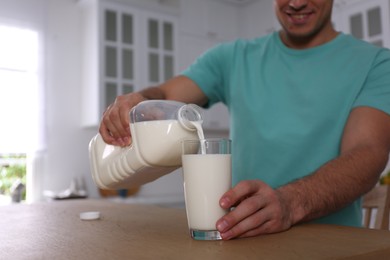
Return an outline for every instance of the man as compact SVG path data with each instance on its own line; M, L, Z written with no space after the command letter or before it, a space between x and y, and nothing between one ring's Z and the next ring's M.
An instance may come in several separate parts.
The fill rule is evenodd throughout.
M390 148L390 51L373 46L335 31L331 22L332 0L274 0L275 12L282 27L282 31L250 41L238 41L218 46L204 54L182 74L159 86L119 97L105 112L99 131L106 142L123 146L131 142L128 113L131 107L145 99L171 99L206 106L222 101L228 106L231 118L231 136L233 143L233 179L235 186L220 199L221 208L235 208L217 222L216 226L224 240L240 237L247 237L283 231L298 223L310 221L357 226L361 225L361 210L359 197L371 189L376 183L387 162Z

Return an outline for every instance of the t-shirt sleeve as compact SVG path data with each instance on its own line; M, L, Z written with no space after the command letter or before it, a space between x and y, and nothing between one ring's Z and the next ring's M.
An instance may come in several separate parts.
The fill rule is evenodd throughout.
M375 108L381 110L386 113L390 115L390 50L384 49L379 51L373 63L372 68L366 79L365 85L362 89L354 103L353 107L363 106L367 106Z
M208 103L206 106L208 107L220 101L225 102L224 92L225 76L227 72L227 67L229 63L228 58L229 55L227 49L228 48L227 44L220 44L212 48L207 51L195 60L195 62L188 67L188 68L181 72L181 74L189 78L195 82L200 88L208 98Z

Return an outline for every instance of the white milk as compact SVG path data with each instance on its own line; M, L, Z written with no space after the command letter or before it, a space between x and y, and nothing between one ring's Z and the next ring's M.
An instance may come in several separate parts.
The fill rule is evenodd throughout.
M132 133L135 133L136 138L132 138L142 159L148 164L154 166L159 166L163 167L168 166L181 166L181 156L182 152L181 147L181 140L197 139L197 131L190 131L183 128L177 120L157 120L153 121L137 122L130 125Z
M189 154L182 157L184 180L184 187L188 224L191 229L200 230L216 230L216 224L217 220L226 214L227 210L222 209L219 204L219 201L223 194L231 188L231 154Z
M203 130L202 125L203 122L201 121L190 121L190 123L194 126L197 131L199 140L200 140L201 150L201 154L206 154L206 150L204 140L205 139Z

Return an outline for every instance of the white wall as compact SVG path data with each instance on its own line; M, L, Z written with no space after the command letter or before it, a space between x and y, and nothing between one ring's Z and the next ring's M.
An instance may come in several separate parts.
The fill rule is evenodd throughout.
M97 189L93 183L89 170L88 147L89 140L96 134L97 128L80 128L80 121L81 101L80 97L81 77L81 35L80 29L81 15L77 0L16 0L10 1L0 0L0 15L2 19L21 20L25 23L42 29L45 34L44 48L45 52L46 122L46 149L41 152L40 165L35 180L38 189L36 199L42 199L41 195L43 190L61 191L67 188L74 177L83 178L86 182L88 191L91 197L98 197ZM176 195L182 193L181 171L175 173L143 187L139 193L143 196ZM261 19L268 19L264 17L259 20L254 19L267 5L257 1L239 12L248 12L248 15L243 15L244 19L238 24L245 30L241 30L244 37L251 36L253 32L258 36L258 27L254 24L261 24ZM139 7L143 6L152 10L158 9L178 15L180 0L169 0L163 1L163 5L156 0L119 0ZM182 15L181 19L188 19ZM226 135L226 133L219 133L219 135Z
M0 0L0 22L16 25L20 25L33 28L43 32L44 38L43 42L45 63L44 72L45 76L44 80L45 90L46 146L44 150L39 152L37 172L33 179L35 187L39 189L34 192L34 199L42 199L42 191L46 189L60 191L68 187L73 177L82 175L85 179L91 196L97 196L97 191L93 184L89 173L88 156L88 143L91 137L96 133L97 129L80 129L80 122L80 33L80 13L76 1L72 0L16 0L10 1Z
M83 178L86 182L88 191L91 197L98 197L97 190L91 178L89 170L88 147L89 140L97 133L97 128L80 128L80 119L81 101L80 97L81 77L81 38L80 31L81 13L76 0L16 0L10 1L0 0L0 22L7 20L20 20L24 23L34 27L38 27L45 32L44 48L45 52L45 86L46 98L45 102L46 132L46 149L40 153L38 172L35 177L36 187L40 189L36 192L36 199L44 199L41 195L43 190L61 191L67 188L74 177ZM140 194L144 196L157 196L164 194L169 197L171 192L174 195L182 192L181 171L176 172L142 188ZM157 0L119 0L117 1L130 3L138 7L142 6L151 10L161 10L178 15L180 0L166 0L161 2Z
M47 150L45 168L43 175L43 179L42 188L56 191L66 189L74 176L82 176L86 179L88 186L88 191L95 197L97 193L91 180L89 172L88 157L88 142L97 131L97 129L84 129L80 128L80 118L81 102L80 98L81 76L81 46L80 23L80 13L76 1L68 0L58 0L54 1L48 0L47 5L46 50L46 91L47 95L46 102L47 116L46 114L47 126Z
M15 0L11 1L5 0L0 0L0 22L15 22L21 23L25 26L30 27L41 29L44 25L45 19L45 4L46 0L34 0L30 1L22 0Z
M80 119L81 101L80 97L81 77L81 38L80 31L81 13L76 0L16 0L10 1L0 0L0 22L6 17L23 20L31 24L41 26L45 33L45 75L46 99L45 103L46 113L46 149L41 154L39 171L37 175L38 199L44 199L41 195L43 190L61 191L67 188L74 177L81 177L85 179L90 197L99 197L98 192L91 178L89 169L88 148L89 141L97 132L97 128L80 128ZM174 173L142 188L140 194L144 196L159 196L163 194L168 197L182 192L181 171ZM268 17L269 11L263 11L268 5L268 0L264 5L257 1L246 8L242 8L241 13L248 12L240 26L245 29L242 36L252 36L253 32L258 36L257 24L267 17L264 16L259 20L251 18L259 17L258 12L264 12ZM163 5L157 0L118 0L139 6L144 6L153 10L161 7L164 12L169 12L173 14L179 13L180 0L168 0L162 1ZM213 133L219 135L226 135L226 133ZM249 24L248 28L242 24Z
M46 73L45 83L46 87L46 113L47 145L46 150L42 151L42 155L38 175L38 196L44 190L60 191L67 188L74 177L83 177L86 182L88 191L91 197L99 197L97 190L91 178L89 170L88 147L89 140L97 133L97 128L84 129L80 127L80 119L81 101L80 97L81 77L81 45L80 24L81 14L76 0L0 0L0 21L19 19L30 26L39 27L45 31L46 35L45 43ZM248 38L258 37L268 31L275 29L276 20L273 13L272 0L258 0L244 6L237 6L240 19L238 25L239 37ZM171 174L143 187L139 194L145 197L163 197L170 198L182 194L181 172L177 170L176 174ZM148 8L157 9L160 5L157 0L119 0L139 6L144 5ZM163 10L178 15L179 0L166 0ZM228 133L209 133L210 136L220 136ZM189 17L181 17L182 20Z
M90 174L88 152L88 144L91 138L97 133L98 129L93 127L88 129L80 128L81 99L80 95L81 79L81 38L80 25L81 13L76 0L48 0L47 4L46 53L47 59L46 78L47 92L47 153L45 157L45 170L43 174L42 189L60 191L68 187L72 178L81 176L86 182L90 197L99 197L96 187L93 182ZM138 6L143 5L152 10L161 7L156 0L121 0ZM178 0L173 0L164 2L164 11L170 10L174 13L177 8ZM150 190L151 195L160 192L166 192L167 188L163 181L170 183L169 177L162 180L164 184ZM144 188L140 191L145 193Z
M239 37L244 38L255 38L278 29L279 27L277 20L274 13L273 1L269 0L255 1L241 7L239 15L240 18L239 23Z

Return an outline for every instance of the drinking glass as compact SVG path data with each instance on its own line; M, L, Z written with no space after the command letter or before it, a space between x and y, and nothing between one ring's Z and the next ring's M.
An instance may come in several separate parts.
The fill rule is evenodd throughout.
M191 237L196 240L219 240L222 238L216 228L216 221L228 212L219 206L219 201L223 194L230 189L232 184L231 169L231 142L229 139L217 138L212 139L188 140L182 141L182 163L183 171L185 200L187 219Z

